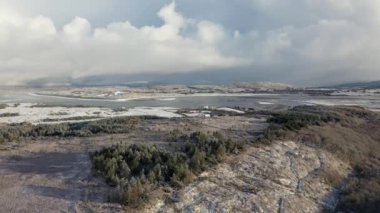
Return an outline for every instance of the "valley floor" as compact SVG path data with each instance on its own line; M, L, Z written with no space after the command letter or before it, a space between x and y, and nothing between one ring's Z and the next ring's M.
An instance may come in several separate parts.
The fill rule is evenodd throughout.
M194 182L174 193L170 199L153 201L144 209L135 210L141 212L299 212L320 212L326 209L335 209L339 199L339 190L352 173L354 159L345 160L346 157L352 157L351 153L355 153L357 163L371 155L374 160L380 160L378 155L380 135L377 131L380 125L378 117L372 117L367 121L353 118L345 127L338 124L306 128L300 131L288 140L277 140L267 145L251 145L237 155L230 155L224 162L202 173ZM168 140L168 133L174 130L184 132L203 131L208 132L219 131L232 138L239 140L245 139L251 141L268 127L264 117L250 116L225 116L205 118L146 119L141 121L131 133L78 138L49 138L26 142L12 146L2 144L0 154L0 212L124 212L123 206L108 202L112 190L92 169L89 153L119 143L157 144L169 150L174 147Z

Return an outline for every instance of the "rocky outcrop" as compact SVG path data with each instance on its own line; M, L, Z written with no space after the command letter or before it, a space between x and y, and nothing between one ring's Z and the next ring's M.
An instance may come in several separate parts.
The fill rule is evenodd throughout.
M269 146L252 147L237 156L232 157L224 163L201 175L197 181L181 190L175 196L176 202L162 206L155 212L175 212L179 211L190 212L318 212L327 207L331 208L337 200L330 196L334 190L330 183L325 178L325 174L333 168L341 176L347 176L351 169L349 165L324 150L289 141L278 141Z

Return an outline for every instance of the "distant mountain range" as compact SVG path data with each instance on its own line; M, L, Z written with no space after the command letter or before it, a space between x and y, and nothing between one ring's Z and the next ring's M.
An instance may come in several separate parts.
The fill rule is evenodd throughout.
M273 83L269 82L262 76L247 75L247 73L241 72L200 72L198 73L187 73L165 74L156 74L152 73L148 74L115 74L103 75L89 76L77 78L58 76L60 77L51 77L32 80L24 82L25 86L38 87L67 86L81 87L94 86L119 86L142 87L161 85L171 85L175 84L188 85L234 85L240 88L248 88L252 89L263 88L270 88L279 90L290 89L294 89L297 87L282 83ZM380 79L379 81L363 82L355 82L329 86L317 87L318 88L343 89L380 89ZM279 79L273 82L283 82Z
M117 74L111 74L87 76L75 78L67 76L66 77L60 76L43 78L31 80L24 82L24 85L33 87L56 86L74 86L78 87L95 86L113 86L117 85L134 86L145 86L167 84L200 85L199 84L219 85L232 84L238 82L261 82L265 81L282 82L284 79L268 79L265 72L253 75L251 72L244 70L222 70L220 71L206 71L179 73L155 73Z
M380 89L380 81L371 81L369 82L359 82L347 83L334 86L331 86L331 88L346 89Z

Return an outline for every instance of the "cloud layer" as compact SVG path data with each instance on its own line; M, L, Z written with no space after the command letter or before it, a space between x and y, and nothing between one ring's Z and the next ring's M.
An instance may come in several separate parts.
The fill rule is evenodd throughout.
M90 75L120 73L155 72L167 73L233 67L242 63L241 59L231 56L224 55L217 49L217 45L224 33L221 26L211 22L192 23L175 11L175 3L164 6L157 14L163 20L164 24L158 27L153 26L135 27L129 21L113 23L104 28L92 28L90 23L86 19L79 17L74 18L71 22L63 26L61 30L56 29L53 22L49 18L41 16L37 17L25 17L16 13L10 13L0 16L0 63L1 77L5 82L26 80L33 78L61 75L69 75L73 77L79 77ZM196 36L182 36L180 32L189 27L195 27Z
M0 2L0 84L20 84L29 80L48 77L71 77L75 78L93 75L112 74L161 73L167 74L207 71L213 70L216 74L219 70L244 72L254 80L256 76L264 76L259 80L274 80L306 85L316 85L357 80L380 79L380 63L378 59L380 52L380 2L369 0L322 0L318 1L272 0L238 0L229 8L229 1L205 1L204 6L215 4L214 13L218 15L212 16L194 8L203 2L185 0L163 5L157 13L146 15L158 17L159 24L138 26L128 21L115 21L103 27L95 26L79 15L68 23L58 27L52 18L40 15L27 15L13 5ZM235 11L234 17L225 11Z

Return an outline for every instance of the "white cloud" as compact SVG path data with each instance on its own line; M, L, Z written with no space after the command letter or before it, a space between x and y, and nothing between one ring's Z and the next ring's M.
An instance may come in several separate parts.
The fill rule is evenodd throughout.
M198 37L203 41L207 43L215 43L219 42L225 38L225 33L223 27L214 23L207 21L203 21L199 23L198 24Z
M20 16L13 22L0 21L0 75L2 83L17 83L26 80L51 76L64 75L79 77L88 75L126 73L157 72L167 73L231 67L241 64L242 60L232 57L223 55L213 43L204 43L202 38L181 35L181 30L186 27L188 21L174 9L176 4L172 3L163 7L157 14L165 23L161 26L150 26L136 27L127 21L122 23L112 23L104 28L91 28L91 24L84 18L76 17L61 30L57 30L49 18L40 16L35 18ZM220 35L212 35L212 33L223 34L214 26L218 25L211 23L202 24L202 30L211 32L209 39L216 39ZM15 17L11 13L7 18Z
M85 19L80 17L76 17L73 21L63 27L63 33L65 37L71 41L79 41L86 38L86 37L90 36L91 32L91 26L89 22Z
M304 1L288 0L259 0L237 1L236 5L240 5L251 12L251 19L240 17L240 11L235 11L236 16L226 24L221 18L219 22L191 16L187 12L187 17L177 11L183 0L165 5L155 15L162 21L162 25L137 25L128 21L114 22L102 27L96 27L86 19L79 16L61 27L57 27L51 18L40 16L28 16L20 13L0 1L0 83L11 83L51 76L69 76L76 77L100 74L133 73L155 72L160 73L171 73L225 69L235 70L243 68L249 71L253 77L264 70L269 71L266 75L267 80L278 79L286 81L318 84L349 80L369 80L380 78L380 63L378 59L380 52L380 2L371 0L308 0ZM228 0L222 0L213 9L213 14L221 13L218 17L227 16L222 8L233 7ZM231 22L241 26L252 26L248 29L235 29ZM194 8L203 2L191 1Z
M164 20L167 25L177 29L181 28L185 25L185 21L183 17L175 11L176 6L175 2L173 2L170 4L165 6L158 12L158 16Z
M380 2L368 0L359 1L351 0L327 0L315 1L311 0L301 2L293 0L273 0L269 1L251 0L252 7L261 14L260 18L268 25L269 30L259 30L239 37L245 37L240 47L255 43L249 48L240 48L245 50L245 54L255 60L253 67L259 66L271 71L268 78L278 75L284 81L318 84L325 84L344 81L367 80L373 80L380 79L380 62L374 59L380 54L380 26Z

